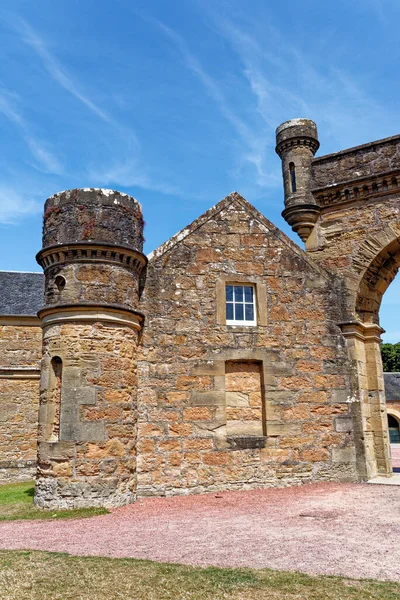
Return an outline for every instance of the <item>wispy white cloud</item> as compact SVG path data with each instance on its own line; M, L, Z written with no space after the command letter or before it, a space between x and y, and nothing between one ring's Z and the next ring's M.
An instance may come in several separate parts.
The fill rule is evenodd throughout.
M32 214L39 214L42 210L42 203L35 200L7 186L0 185L0 224L14 224L19 221L23 217Z
M30 135L24 135L25 139L34 158L38 161L39 165L42 165L42 169L38 168L46 173L55 174L60 174L64 171L61 163L55 155L47 148L45 143L38 140Z
M98 185L110 185L126 187L138 187L147 190L158 192L165 194L180 195L178 188L169 184L168 182L163 183L153 179L141 169L139 163L133 159L129 159L124 162L114 163L110 165L104 165L104 168L93 167L88 170L87 176L90 181L97 182Z
M269 128L273 129L284 120L296 117L308 117L316 121L338 145L337 149L358 143L366 142L374 135L373 130L386 119L388 126L392 120L391 115L379 105L377 101L369 96L354 76L326 62L318 62L320 55L316 51L312 60L296 47L285 36L285 32L278 31L270 24L266 24L260 37L257 27L253 27L251 35L244 24L239 25L219 12L209 11L211 25L217 32L230 42L242 65L242 74L247 81L257 107L258 113ZM368 139L363 139L367 133Z
M45 67L54 80L66 90L81 102L91 111L101 119L108 123L112 123L112 119L108 113L100 107L91 99L80 90L79 87L67 73L63 67L49 51L45 42L26 20L20 18L14 22L14 27L20 34L24 42L29 45L42 60Z
M135 146L137 151L140 147L139 139L131 127L126 127L120 124L107 110L102 107L86 93L83 90L81 85L69 74L67 70L49 49L48 45L43 37L24 19L16 15L5 17L3 13L3 20L7 23L8 27L18 34L23 42L30 47L41 60L45 68L54 81L85 106L93 114L101 120L111 126L115 135L126 138L130 144Z
M142 14L144 19L159 28L177 49L184 65L199 81L209 96L214 100L222 115L232 126L244 147L241 153L241 160L252 165L256 169L257 183L261 186L271 186L280 184L280 174L266 170L265 152L267 144L265 135L252 127L233 110L226 97L222 88L209 74L196 56L192 53L183 37L174 30L158 19Z
M50 150L47 145L31 132L31 128L18 109L17 105L18 99L17 95L5 90L0 90L0 114L16 126L29 149L36 162L35 167L47 173L59 174L63 171L63 167L55 155Z
M113 153L105 163L93 165L92 167L84 169L80 177L85 180L89 178L96 185L110 185L126 187L136 187L168 194L177 193L177 189L169 184L157 181L149 175L149 170L140 157L140 143L134 130L121 124L106 110L91 98L88 94L83 92L81 85L69 74L67 70L49 49L48 45L43 37L25 20L14 15L14 19L7 19L7 23L34 52L39 58L52 79L70 94L78 100L94 115L110 127L106 134L102 133L112 142ZM41 163L46 165L49 171L57 168L57 161L47 146L31 136L26 136L26 140L31 152ZM6 116L27 133L27 126L20 113L7 104ZM114 144L117 139L119 144Z

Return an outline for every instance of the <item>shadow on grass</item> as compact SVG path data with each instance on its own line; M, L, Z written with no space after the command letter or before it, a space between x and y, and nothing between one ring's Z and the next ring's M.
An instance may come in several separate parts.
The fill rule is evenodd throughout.
M24 491L23 493L31 498L35 497L34 496L34 486L32 486Z

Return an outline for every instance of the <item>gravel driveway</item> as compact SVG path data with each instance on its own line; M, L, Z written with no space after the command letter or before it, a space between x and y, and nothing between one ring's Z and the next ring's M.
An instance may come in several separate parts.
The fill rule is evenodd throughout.
M99 555L113 557L129 557L198 565L265 567L287 570L298 570L313 574L334 574L360 578L367 577L400 581L400 487L359 484L343 484L325 483L298 487L221 493L169 498L148 498L139 500L136 504L113 510L111 514L88 519L43 521L17 521L0 523L0 549L36 549L67 552L78 555Z

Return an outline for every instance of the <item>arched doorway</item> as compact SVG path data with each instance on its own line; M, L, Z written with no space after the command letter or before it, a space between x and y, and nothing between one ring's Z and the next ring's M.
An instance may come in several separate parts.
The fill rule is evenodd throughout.
M364 464L366 478L370 479L379 476L392 476L392 458L390 432L391 427L393 438L398 430L391 419L389 424L386 403L382 362L380 349L381 335L384 330L380 327L379 312L383 296L399 270L400 262L400 237L390 241L388 231L384 232L385 246L379 249L380 238L376 236L373 243L368 246L370 253L374 249L376 253L371 259L369 265L361 271L359 277L347 281L350 293L348 297L347 311L356 317L342 324L342 331L347 340L349 357L355 368L357 397L357 402L353 412L359 428L357 433L359 462L358 469L361 474Z
M357 363L358 369L360 394L364 399L364 407L361 408L362 434L364 438L366 460L370 462L369 476L382 475L390 476L392 472L392 458L397 471L397 454L400 449L394 450L392 444L400 443L400 433L399 420L392 414L387 412L383 371L380 349L382 329L380 325L379 312L384 294L398 273L400 262L400 238L390 240L387 230L384 236L386 244L380 251L376 250L376 255L364 271L358 285L355 300L355 313L360 322L362 333L358 343L358 353L362 360ZM375 249L380 240L378 235L375 241Z
M392 415L388 413L388 427L390 443L393 444L400 444L400 428L398 420Z

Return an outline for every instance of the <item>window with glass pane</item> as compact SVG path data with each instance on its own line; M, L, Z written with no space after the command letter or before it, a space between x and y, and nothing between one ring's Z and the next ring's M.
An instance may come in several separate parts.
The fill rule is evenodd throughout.
M251 285L240 285L226 284L226 324L251 325L256 325L255 299L255 288Z

